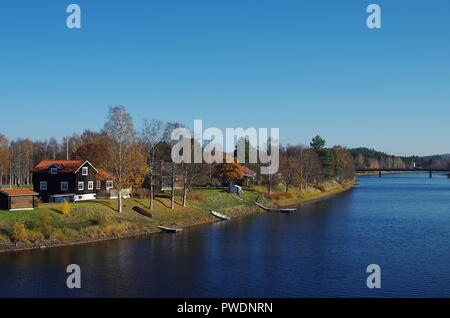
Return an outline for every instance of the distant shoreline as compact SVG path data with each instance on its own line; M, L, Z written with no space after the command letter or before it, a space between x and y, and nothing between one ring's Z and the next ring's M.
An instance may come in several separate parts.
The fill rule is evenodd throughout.
M424 171L417 170L419 171L381 171L381 173L382 175L387 174L406 174L421 173L425 173L429 172L426 170L422 170ZM380 174L379 173L378 171L373 171L368 172L359 172L355 175L357 176L376 175Z

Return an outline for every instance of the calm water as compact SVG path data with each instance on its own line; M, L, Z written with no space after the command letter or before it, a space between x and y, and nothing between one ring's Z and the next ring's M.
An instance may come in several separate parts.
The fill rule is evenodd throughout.
M450 297L450 179L443 175L436 175L430 180L427 174L403 174L399 175L361 177L359 187L344 194L301 207L303 212L291 215L273 214L247 217L193 228L176 235L162 234L144 238L108 242L89 245L0 255L0 297L246 297L422 297L427 296ZM82 269L82 290L69 291L65 286L67 264L79 264ZM370 264L379 264L382 269L382 290L369 290L366 286L366 267Z

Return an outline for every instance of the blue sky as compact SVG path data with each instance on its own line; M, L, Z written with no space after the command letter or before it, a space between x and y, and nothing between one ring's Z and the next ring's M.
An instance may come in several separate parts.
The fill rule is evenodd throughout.
M87 129L101 129L106 118L107 106L121 104L127 106L138 127L143 118L158 118L165 121L180 121L192 127L194 119L203 119L205 127L279 127L283 143L308 144L313 135L320 134L332 145L339 144L350 147L365 146L400 155L448 153L450 148L445 141L450 138L450 1L398 1L204 0L137 0L123 1L41 0L37 1L7 0L0 3L0 103L1 117L0 132L10 138L27 137L34 139L58 138ZM70 2L80 4L82 11L82 30L69 30L65 23L67 15L65 9ZM382 30L371 30L366 27L366 6L375 2L382 7Z

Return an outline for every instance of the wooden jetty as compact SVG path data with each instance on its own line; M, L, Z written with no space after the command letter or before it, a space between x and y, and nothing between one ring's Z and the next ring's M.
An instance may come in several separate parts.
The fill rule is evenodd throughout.
M257 202L255 202L255 204L264 210L270 212L288 213L293 213L297 212L297 209L293 208L272 208L266 207L261 204Z

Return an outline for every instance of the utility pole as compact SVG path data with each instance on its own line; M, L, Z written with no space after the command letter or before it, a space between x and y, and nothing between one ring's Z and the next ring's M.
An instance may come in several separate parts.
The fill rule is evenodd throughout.
M67 137L66 142L66 157L68 161L69 159L69 140Z
M12 164L10 160L10 189L12 189Z

